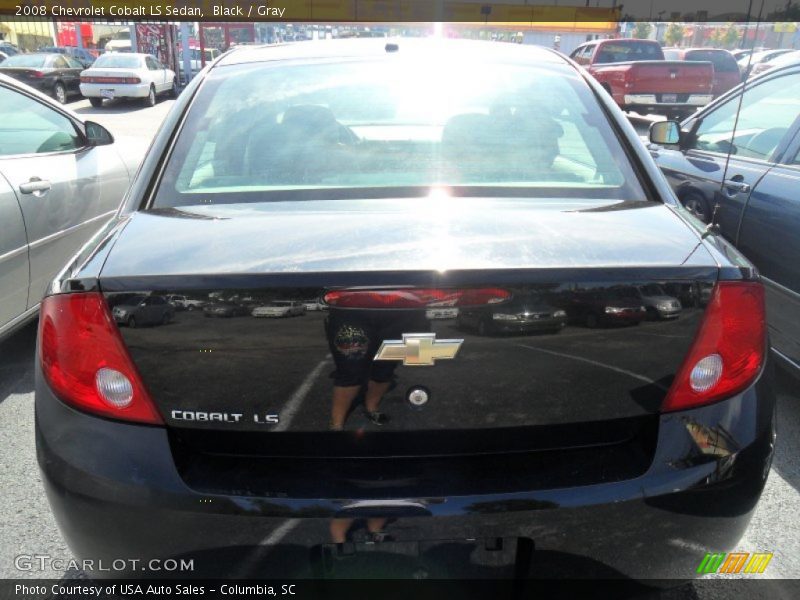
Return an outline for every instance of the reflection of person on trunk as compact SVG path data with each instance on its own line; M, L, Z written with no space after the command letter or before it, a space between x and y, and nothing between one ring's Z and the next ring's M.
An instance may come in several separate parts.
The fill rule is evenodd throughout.
M347 540L347 534L356 524L357 519L349 518L333 518L330 523L330 532L332 542L336 544L344 544ZM386 535L383 529L389 519L382 517L380 518L370 518L366 519L366 525L370 540L374 542L379 542L384 540Z
M403 332L427 331L427 322L422 311L342 309L331 307L326 323L326 335L336 367L332 402L330 430L342 430L353 403L361 391L364 390L364 416L375 425L382 425L389 421L389 416L380 411L381 400L391 386L397 362L387 361L374 361L374 357L383 341L389 339L401 339Z

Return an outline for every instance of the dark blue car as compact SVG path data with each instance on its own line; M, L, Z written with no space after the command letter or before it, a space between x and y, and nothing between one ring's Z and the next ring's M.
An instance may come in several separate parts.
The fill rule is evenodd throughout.
M706 223L714 221L724 237L738 247L759 269L766 285L768 316L772 349L794 373L800 375L800 271L800 64L772 71L737 88L680 124L680 143L653 149L656 160L684 206ZM665 141L651 137L651 142Z

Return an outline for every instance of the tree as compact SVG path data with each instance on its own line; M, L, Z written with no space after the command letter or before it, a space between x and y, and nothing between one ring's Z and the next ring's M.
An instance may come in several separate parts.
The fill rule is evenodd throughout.
M665 43L669 46L678 46L683 39L686 31L682 25L673 22L668 26L664 36Z
M652 31L652 24L645 22L636 22L633 33L633 37L637 39L648 39Z
M723 31L722 39L722 43L723 47L728 48L732 48L736 46L739 42L742 36L742 33L733 23L729 23L727 27Z

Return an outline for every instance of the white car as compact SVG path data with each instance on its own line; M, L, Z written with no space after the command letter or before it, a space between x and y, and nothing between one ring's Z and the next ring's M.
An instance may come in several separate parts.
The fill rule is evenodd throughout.
M303 302L303 305L306 311L320 311L327 310L327 306L318 299L308 300Z
M426 318L430 320L440 320L455 319L458 317L459 309L454 307L437 307L433 308L426 309Z
M80 72L80 90L82 95L90 100L92 106L99 107L104 99L127 98L140 98L149 106L155 105L158 94L168 94L175 98L178 93L178 84L175 72L167 68L152 55L133 53L112 53L101 55L90 68Z
M184 295L171 295L167 297L167 301L174 307L179 310L186 310L191 311L201 309L206 303L202 301L188 298Z
M251 313L252 317L271 318L281 318L304 315L306 311L305 307L301 302L295 301L273 301L268 305L256 307Z

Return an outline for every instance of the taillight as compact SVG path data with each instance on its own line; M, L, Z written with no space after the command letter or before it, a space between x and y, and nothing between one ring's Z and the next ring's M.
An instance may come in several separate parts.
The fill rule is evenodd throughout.
M141 79L137 77L128 77L124 78L124 83L131 84L136 84L141 83Z
M80 82L83 83L92 83L94 80L94 78L89 76L81 76L80 78Z
M40 78L44 77L44 73L41 71L37 71L32 71L30 74L30 76L36 78Z
M41 306L39 329L39 354L43 374L52 390L61 400L75 408L110 418L154 424L163 423L126 349L102 295L94 292L50 296L44 299Z
M766 327L764 289L761 283L754 282L719 282L714 289L696 338L669 391L663 405L663 411L683 410L710 403L733 395L745 389L753 383L761 371L766 351Z
M395 309L404 309L423 308L431 305L446 306L482 305L496 303L509 299L511 295L509 291L496 288L485 288L465 290L455 289L405 288L403 289L382 289L374 290L354 289L336 290L326 293L323 297L324 302L330 306L340 308L351 308L374 309L378 308Z

